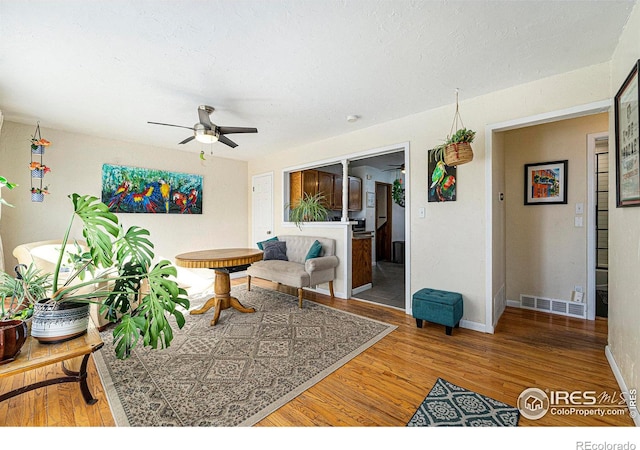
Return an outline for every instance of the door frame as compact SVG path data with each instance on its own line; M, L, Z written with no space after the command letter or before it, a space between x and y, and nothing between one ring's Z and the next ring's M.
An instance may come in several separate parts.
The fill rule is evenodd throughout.
M274 212L273 208L274 186L274 172L269 172L260 174L253 175L251 179L251 187L252 215L251 219L252 227L252 242L259 242L256 231L257 225L256 216L256 196L254 195L256 182L258 178L266 177L270 178L270 203L269 207L270 215L271 220L269 225L271 230L275 229L274 228Z
M589 213L587 216L587 288L586 296L587 304L587 320L595 320L596 306L596 235L595 231L596 215L595 181L595 167L596 147L597 141L605 138L609 139L609 131L597 133L587 134L587 205Z
M485 127L485 214L486 225L485 234L485 253L487 262L485 272L485 322L484 327L477 327L478 330L493 334L499 317L494 318L493 286L494 274L494 260L505 255L494 255L493 250L494 233L493 212L493 204L499 193L494 191L493 174L493 133L506 131L533 125L548 123L611 111L612 99L608 99L574 107L498 123L490 124ZM505 273L495 275L499 279L505 279Z

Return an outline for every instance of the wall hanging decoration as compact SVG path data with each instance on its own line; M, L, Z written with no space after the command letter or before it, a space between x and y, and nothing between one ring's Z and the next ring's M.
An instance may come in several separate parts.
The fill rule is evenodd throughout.
M143 168L104 164L102 170L102 202L108 205L111 212L130 213L202 214L202 176L198 175Z
M454 166L448 166L440 156L437 149L429 150L428 163L428 202L439 202L456 201L456 182L457 168Z
M469 162L473 160L473 153L471 145L475 137L476 132L465 128L459 112L458 95L458 89L456 89L456 109L450 132L443 144L433 149L436 161L441 160L448 166L453 167Z
M47 140L42 138L38 121L34 134L31 139L30 151L31 153L31 161L28 169L31 171L31 198L32 202L43 202L45 194L48 194L48 187L43 185L43 180L46 174L52 170L43 163L43 156L45 152L45 148L52 144Z
M638 79L640 70L640 60L638 60L625 80L615 97L615 106L616 153L616 191L617 207L634 206L640 206L640 140L639 135L640 113L639 107L640 97L639 83Z
M392 188L392 198L395 203L402 207L405 207L405 190L403 186L403 180L400 178L396 178L393 183Z
M568 168L568 160L530 164L525 164L524 183L524 205L545 204L567 204Z
M33 187L31 189L31 201L34 202L43 202L44 198L44 196L48 194L48 186L41 187L43 188Z

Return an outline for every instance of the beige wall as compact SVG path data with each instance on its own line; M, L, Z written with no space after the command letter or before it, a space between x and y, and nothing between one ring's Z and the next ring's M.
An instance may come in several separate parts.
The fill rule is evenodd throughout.
M570 300L574 286L581 286L586 292L587 282L587 225L589 218L587 200L587 134L608 131L608 113L582 117L504 132L504 152L506 180L506 273L507 300L519 301L521 294L532 295L556 299ZM524 205L524 164L552 161L568 160L568 204L538 205ZM583 227L574 227L575 203L583 203Z
M486 244L486 200L485 127L489 124L571 107L608 98L609 64L601 64L460 102L460 111L466 126L477 131L473 161L458 168L457 202L427 203L427 150L439 144L449 131L455 110L453 105L425 112L307 145L284 150L274 156L249 162L249 176L274 170L275 233L282 233L283 227L279 214L284 207L282 169L319 160L338 158L409 141L409 178L411 246L408 252L410 259L411 293L425 287L461 292L465 300L463 320L470 321L484 328L486 311ZM420 207L426 208L426 217L420 219L417 212ZM464 87L460 94L464 100Z
M640 230L640 207L616 208L616 195L610 195L609 202L609 337L609 348L618 367L626 385L630 389L640 387ZM611 97L614 96L640 55L640 3L636 5L624 30L611 62ZM609 162L612 169L610 180L610 192L615 193L615 178L613 170L615 166L614 114L611 114L609 124L610 131L609 148Z
M16 208L4 208L0 228L4 244L5 266L10 269L16 261L11 252L18 244L48 239L61 239L72 212L71 202L66 196L74 192L101 196L102 163L107 163L176 171L203 175L203 215L123 214L117 215L125 227L136 225L149 229L157 254L171 260L178 253L212 247L243 247L247 245L248 226L246 216L248 198L246 162L210 157L203 163L196 154L140 145L41 128L42 136L52 142L44 156L44 163L52 169L44 178L51 192L42 203L31 203L30 198L30 173L28 168L31 158L29 147L35 125L29 126L5 121L0 136L0 165L2 173L21 186L11 191L3 190L3 194Z

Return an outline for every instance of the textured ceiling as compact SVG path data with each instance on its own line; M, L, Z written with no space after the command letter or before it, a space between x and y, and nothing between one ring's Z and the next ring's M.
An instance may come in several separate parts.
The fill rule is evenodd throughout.
M285 148L316 141L447 104L455 101L455 89L459 87L461 100L544 77L608 61L635 1L550 1L260 0L178 1L0 0L0 107L7 120L99 136L195 152L206 151L222 157L248 159ZM239 146L234 150L220 143L206 145L193 141L185 145L176 144L191 134L190 130L146 124L148 120L192 127L197 121L197 106L203 104L216 107L211 120L218 125L258 127L258 134L229 135ZM350 113L362 117L355 124L345 121Z

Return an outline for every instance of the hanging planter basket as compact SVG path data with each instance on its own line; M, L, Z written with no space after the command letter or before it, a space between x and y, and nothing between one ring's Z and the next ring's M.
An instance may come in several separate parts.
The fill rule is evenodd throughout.
M43 178L44 174L44 171L39 169L37 169L31 171L31 178L35 178L39 179Z
M45 146L43 145L35 145L37 146L32 146L32 154L43 155L45 152Z
M44 198L44 194L42 193L31 193L31 201L34 202L43 202Z
M473 160L473 153L472 148L470 143L465 142L463 143L453 143L449 144L445 147L445 151L444 160L446 165L451 166L457 166L461 164L467 163Z
M471 145L475 137L476 132L472 130L465 128L459 112L458 97L458 90L456 90L456 110L450 132L445 141L445 143L433 149L433 156L438 160L443 160L446 165L453 167L473 161L473 151Z

